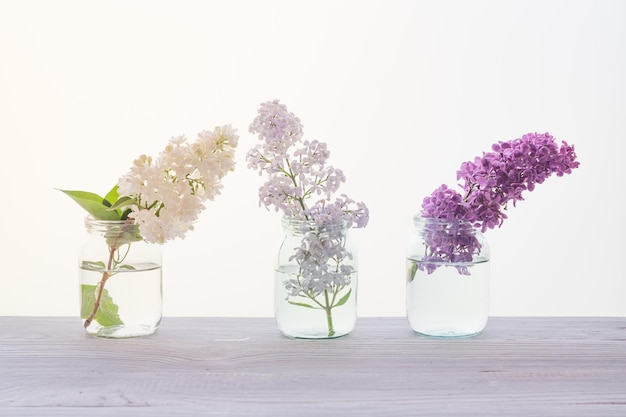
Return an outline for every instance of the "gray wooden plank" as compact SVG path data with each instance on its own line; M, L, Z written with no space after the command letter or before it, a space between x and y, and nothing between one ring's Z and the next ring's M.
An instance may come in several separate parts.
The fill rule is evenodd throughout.
M293 340L280 336L271 318L165 318L157 334L147 338L120 340L97 339L84 334L76 318L0 317L0 416L61 415L129 415L136 416L255 415L259 416L339 414L368 416L415 415L500 416L557 415L580 416L626 416L626 320L622 318L491 318L484 333L472 339L441 340L419 336L411 332L404 318L360 318L352 334L335 340Z

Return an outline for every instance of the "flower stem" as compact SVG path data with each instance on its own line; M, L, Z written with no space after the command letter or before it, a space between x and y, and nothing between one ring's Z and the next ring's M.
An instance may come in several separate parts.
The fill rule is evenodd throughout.
M324 309L326 312L326 316L328 328L328 337L332 337L335 333L332 316L332 304L329 303L329 300L328 291L324 290L325 302L326 306Z
M286 163L289 170L288 172L283 169L283 173L289 178L290 178L295 188L299 188L295 175L291 167L291 165L288 158L285 158ZM306 211L306 206L304 203L304 199L306 196L306 192L302 197L288 196L291 197L298 201L303 211ZM308 218L305 213L305 218L309 219Z
M89 327L97 313L99 309L106 281L112 276L110 272L112 267L114 255L117 249L117 241L122 234L121 232L120 235L115 239L113 243L110 247L109 257L106 270L102 273L102 277L98 285L99 287L97 296L95 301L94 306L92 311L84 323L84 327L85 329Z

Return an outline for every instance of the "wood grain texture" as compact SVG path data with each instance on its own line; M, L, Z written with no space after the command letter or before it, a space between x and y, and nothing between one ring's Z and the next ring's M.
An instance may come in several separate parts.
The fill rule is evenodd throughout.
M279 335L272 318L165 318L157 334L140 339L110 340L87 337L76 318L0 317L0 416L284 416L356 415L363 416L626 416L626 318L491 318L485 331L476 338L451 340L428 338L413 334L404 318L360 318L352 334L335 340L292 340Z

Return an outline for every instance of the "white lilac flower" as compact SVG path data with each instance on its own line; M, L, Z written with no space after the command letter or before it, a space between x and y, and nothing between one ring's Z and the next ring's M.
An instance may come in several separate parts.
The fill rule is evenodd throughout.
M221 191L221 179L230 171L234 170L234 151L238 142L237 131L230 126L222 126L210 131L202 131L194 143L189 144L184 136L173 137L156 159L142 154L133 163L130 169L104 197L91 192L70 190L62 190L88 212L93 219L101 221L118 221L137 225L139 233L134 228L131 236L123 229L115 239L107 239L109 250L109 267L103 273L99 284L100 290L93 303L93 307L83 324L86 329L98 314L106 282L114 274L109 271L115 258L115 254L122 246L141 239L154 243L162 243L175 238L184 238L185 234L193 229L193 225L201 211L205 208L204 201L213 199ZM108 303L113 305L117 309L109 297Z
M120 195L131 197L133 203L129 205L131 212L127 217L135 219L143 238L147 241L155 243L163 243L174 238L183 238L188 231L193 230L193 223L197 220L199 213L205 208L203 201L212 200L221 192L221 179L230 171L234 170L234 151L238 143L237 131L230 126L220 126L211 131L204 131L198 134L197 140L190 145L183 135L172 138L156 160L144 155L135 160L132 169L118 181L118 188Z

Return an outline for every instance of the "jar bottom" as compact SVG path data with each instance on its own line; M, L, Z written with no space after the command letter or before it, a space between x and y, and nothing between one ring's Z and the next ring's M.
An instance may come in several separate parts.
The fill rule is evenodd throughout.
M344 333L337 332L330 337L327 328L306 328L308 329L297 330L293 330L288 333L281 330L282 335L288 338L295 339L333 339L345 336L350 332L342 332Z
M482 329L475 331L465 331L453 328L435 328L422 331L414 330L414 332L420 335L433 338L447 339L456 338L469 338L474 337L482 333Z
M135 325L125 325L101 327L98 328L94 331L86 330L90 335L103 338L130 338L146 336L154 334L157 330L159 326L142 325L139 324Z

